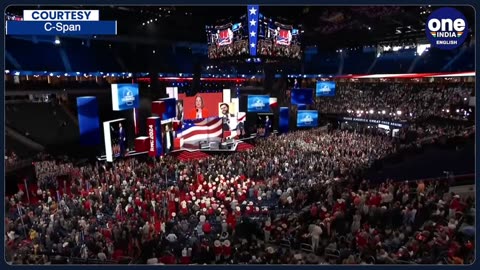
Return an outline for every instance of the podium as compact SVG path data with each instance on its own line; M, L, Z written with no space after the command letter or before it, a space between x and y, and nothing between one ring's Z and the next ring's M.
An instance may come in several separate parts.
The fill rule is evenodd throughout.
M138 152L147 152L149 149L149 144L150 140L149 137L145 136L140 136L142 137L137 137L135 140L135 151Z

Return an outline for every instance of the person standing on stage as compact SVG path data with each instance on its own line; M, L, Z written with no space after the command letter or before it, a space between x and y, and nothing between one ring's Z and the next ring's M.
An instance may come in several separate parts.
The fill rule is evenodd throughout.
M169 153L169 152L173 151L174 147L174 139L173 132L171 129L169 124L167 124L166 126L165 124L164 142L164 150L165 154Z
M119 123L118 137L118 141L120 148L120 155L121 157L125 156L126 150L126 143L127 145L126 138L126 133L121 123Z
M127 149L127 135L124 128L123 129L122 123L119 123L117 132L116 136L114 140L112 140L112 150L114 155L119 154L119 156L124 157ZM115 131L112 125L110 128L115 135Z
M272 124L268 115L267 115L265 119L265 137L268 137L270 133L271 127Z
M178 121L183 122L184 116L184 111L183 102L182 100L178 100L176 106L176 114L177 118L176 118Z

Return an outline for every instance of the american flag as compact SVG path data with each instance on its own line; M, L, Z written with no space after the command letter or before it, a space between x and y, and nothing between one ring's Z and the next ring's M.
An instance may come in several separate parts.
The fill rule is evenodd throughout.
M182 138L185 143L197 141L202 140L206 140L214 138L222 138L222 123L223 123L221 118L216 117L212 118L189 120L185 120L182 128L177 134L177 138Z
M228 45L232 43L233 39L233 31L230 29L224 29L226 30L221 30L218 35L218 40L217 44L220 46Z
M277 44L282 45L284 45L289 46L292 39L292 35L290 31L285 29L280 29L277 38Z

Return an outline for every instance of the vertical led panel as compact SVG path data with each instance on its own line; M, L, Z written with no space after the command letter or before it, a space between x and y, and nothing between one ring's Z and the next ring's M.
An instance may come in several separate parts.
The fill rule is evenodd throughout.
M289 108L287 107L280 107L279 114L279 129L280 133L287 133L289 130Z
M97 145L101 144L100 123L98 111L98 102L96 97L90 96L83 97L77 97L77 106L78 118L80 137L80 145Z
M229 89L223 89L223 103L231 103L231 90Z

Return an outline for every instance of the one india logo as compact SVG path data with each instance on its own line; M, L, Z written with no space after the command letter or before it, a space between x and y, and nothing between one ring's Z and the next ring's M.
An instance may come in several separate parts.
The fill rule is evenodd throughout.
M452 37L461 37L463 33L464 32L452 32ZM437 36L437 32L430 32L433 37L436 38ZM444 37L445 35L445 33L441 32L440 31L438 37ZM446 33L448 33L447 31Z
M433 47L444 49L453 49L457 48L463 44L468 34L468 24L466 19L462 13L453 8L441 8L434 11L428 18L426 24L426 35Z

